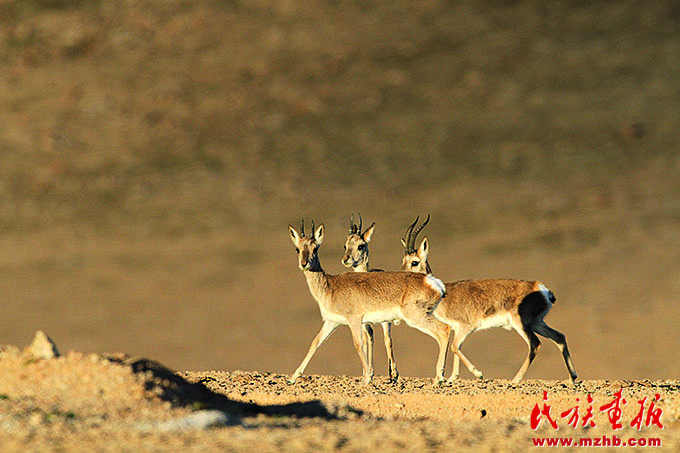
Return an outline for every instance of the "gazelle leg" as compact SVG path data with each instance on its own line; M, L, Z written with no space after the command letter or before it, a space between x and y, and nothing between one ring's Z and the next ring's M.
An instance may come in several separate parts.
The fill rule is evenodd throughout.
M372 371L368 365L363 342L364 339L363 334L364 331L360 318L350 319L348 324L351 332L356 352L359 355L362 366L364 383L367 384L371 382L373 376Z
M543 321L534 325L533 328L536 333L552 340L558 347L561 351L566 365L570 375L571 382L574 383L577 378L577 376L573 362L570 355L566 341L566 336L562 333L552 328Z
M512 380L513 383L517 383L521 381L528 368L535 358L537 353L540 348L541 342L532 330L530 325L525 325L520 328L513 326L515 329L525 341L529 348L529 352L524 362Z
M381 323L383 330L384 342L388 359L389 377L389 381L393 383L397 382L399 374L397 369L396 362L394 356L392 341L391 336L391 323L387 322Z
M457 353L457 349L454 349L454 343L450 346L452 347L453 357L453 365L452 372L447 382L451 383L456 380L459 376L460 368L460 359Z
M437 363L436 380L435 385L441 385L444 381L444 376L446 364L446 360L449 346L450 336L450 328L445 331L437 331L438 335L435 339L439 346L439 351Z
M366 323L362 325L363 349L369 368L369 374L373 377L373 369L374 367L373 356L374 334L372 326Z
M472 330L461 326L455 331L453 340L451 346L452 351L454 354L454 361L452 373L447 382L451 383L457 379L459 375L459 361L462 361L468 370L476 377L480 379L483 378L483 373L477 369L465 355L461 352L460 347L466 338L471 332Z
M303 372L314 354L321 345L340 324L330 321L324 321L321 329L311 344L307 354L300 365L288 381L289 384L293 384L296 380Z
M432 337L437 343L439 347L438 357L436 366L435 385L441 385L444 380L444 375L451 330L450 326L437 320L430 313L424 313L421 307L415 306L404 306L402 309L402 315L404 320L410 326Z
M446 324L440 322L431 317L426 318L425 328L417 327L416 328L429 335L436 341L439 347L438 360L437 358L435 385L441 385L444 381L444 376L447 356L450 338L451 328Z

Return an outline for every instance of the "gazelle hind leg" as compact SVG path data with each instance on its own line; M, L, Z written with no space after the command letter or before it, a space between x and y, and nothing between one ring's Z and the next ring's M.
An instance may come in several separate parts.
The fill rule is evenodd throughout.
M356 351L359 356L362 365L363 375L363 382L367 384L371 382L373 376L372 371L369 366L365 352L364 339L364 335L365 331L360 318L353 318L355 319L350 319L348 324L351 332L354 345Z
M396 362L394 356L392 341L391 336L391 323L386 322L381 323L383 330L385 347L388 359L389 377L389 382L396 383L398 379L399 374L397 369Z
M556 344L561 351L566 365L570 375L571 382L574 383L577 378L577 374L567 346L566 337L564 334L550 327L543 320L533 326L533 330L540 335L550 339Z
M522 380L528 368L533 361L540 347L541 343L529 325L523 325L521 328L513 325L513 327L524 340L527 344L529 348L529 352L524 362L512 380L513 383L517 383Z
M330 321L325 321L317 335L312 342L308 351L308 352L302 362L288 381L289 384L293 384L296 380L304 371L314 354L321 345L340 324Z

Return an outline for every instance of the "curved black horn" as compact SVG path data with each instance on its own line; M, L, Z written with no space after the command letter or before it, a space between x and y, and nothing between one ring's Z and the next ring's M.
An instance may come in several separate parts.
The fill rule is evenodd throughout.
M362 218L360 213L358 213L360 220L360 222L358 228L357 234L361 234L362 230L362 225L363 223Z
M353 217L353 212L350 221L349 233L347 234L353 234L355 231L355 229Z
M301 237L305 237L304 226L304 217L301 221L301 229L300 233Z
M413 250L413 246L410 244L412 243L411 238L411 234L413 229L417 223L419 219L419 216L417 216L413 223L407 228L404 239L403 238L405 245L405 253L411 253Z
M413 234L412 238L412 242L411 246L414 251L415 249L415 242L418 235L422 230L429 222L430 218L430 214L429 213L424 223L417 228Z
M315 228L314 221L312 218L312 234L311 232L312 236L311 236L313 240L314 238L315 232Z

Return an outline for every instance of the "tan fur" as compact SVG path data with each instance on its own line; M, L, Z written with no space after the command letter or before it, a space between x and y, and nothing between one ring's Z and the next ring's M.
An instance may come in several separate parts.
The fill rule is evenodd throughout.
M451 319L473 325L485 318L504 312L516 310L526 295L539 290L535 289L540 282L532 282L520 280L500 279L490 279L486 280L466 280L446 283L447 293L447 302L437 309L437 316L442 319ZM541 307L541 312L548 308L545 302Z
M301 375L317 349L339 325L346 324L351 330L355 348L361 360L365 383L370 382L373 376L366 359L364 340L361 333L363 322L382 322L403 319L409 324L417 328L427 328L426 312L434 309L443 297L443 283L428 275L405 272L346 273L337 275L326 274L321 267L318 255L318 249L324 239L324 228L321 224L309 238L304 236L303 227L300 234L289 224L289 232L298 254L298 265L304 273L309 289L319 306L324 323L320 331L313 341L306 356L289 381L293 383ZM443 366L445 362L446 348L444 348L442 363L437 365L438 381L443 379Z
M451 346L454 356L454 367L448 382L454 381L459 376L459 360L465 364L469 371L481 379L483 375L467 358L460 349L465 338L474 331L495 327L513 329L522 337L529 347L529 354L514 377L513 382L520 382L537 353L541 343L536 334L552 339L561 351L572 382L577 378L564 335L546 324L544 318L552 307L554 296L541 282L509 279L488 279L486 280L468 280L446 283L446 296L433 312L434 316L451 327L455 333ZM428 241L426 237L416 251L407 251L402 261L402 270L425 273L430 268L427 259L429 251ZM413 245L415 237L408 237L401 242L406 247L409 240Z

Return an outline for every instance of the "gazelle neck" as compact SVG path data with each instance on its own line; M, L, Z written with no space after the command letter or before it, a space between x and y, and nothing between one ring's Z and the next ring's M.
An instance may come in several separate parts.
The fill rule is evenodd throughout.
M356 267L353 268L353 271L356 272L368 272L370 268L370 266L368 260L366 260L366 262L361 264Z
M318 303L322 303L328 290L328 277L317 260L317 264L311 268L303 271L305 277L311 294L316 299Z

